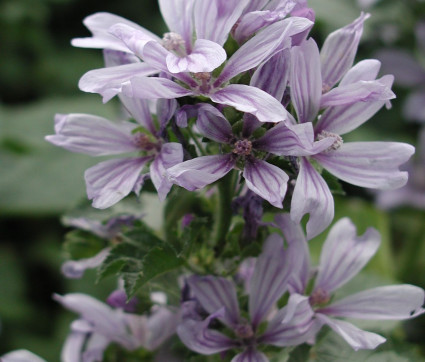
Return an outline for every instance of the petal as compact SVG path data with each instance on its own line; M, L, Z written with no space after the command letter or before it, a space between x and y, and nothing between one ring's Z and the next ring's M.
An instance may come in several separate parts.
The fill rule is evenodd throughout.
M116 23L109 28L109 33L118 39L119 39L120 43L124 43L127 48L127 51L131 51L136 55L141 58L143 53L143 49L145 45L149 42L160 42L161 40L156 36L152 37L151 34L147 33L139 28L136 28L130 25L123 23Z
M78 293L71 293L61 296L56 294L52 297L66 308L78 314L86 321L90 323L94 331L119 343L125 346L131 346L133 342L127 331L127 326L125 322L124 315L121 311L114 310L105 304L87 295Z
M280 21L271 25L257 34L238 49L227 62L215 84L217 86L229 80L235 76L241 73L256 67L276 54L277 49L282 50L282 46L288 48L291 44L291 36L311 27L312 22L304 18L291 17L291 18Z
M375 349L379 345L385 342L387 340L380 335L370 332L364 331L347 322L339 320L328 318L327 316L318 313L316 317L328 326L345 339L348 344L355 350L364 349Z
M91 327L85 320L75 320L71 325L71 333L67 337L62 348L61 353L61 360L65 362L80 362L82 355L84 346L87 340L88 335L92 332ZM78 324L86 324L86 331L84 327L82 328L74 328Z
M333 198L328 186L325 181L309 162L304 158L300 158L300 164L298 177L296 181L295 187L291 204L291 218L298 224L306 213L310 214L309 220L307 224L307 237L309 240L320 233L329 226L334 216L334 203Z
M97 156L118 154L140 150L134 141L131 133L138 125L128 122L114 123L104 118L86 114L73 114L63 115L57 114L55 117L55 135L46 136L45 139L54 145L62 147L70 151L74 152L87 154L93 156Z
M138 157L134 158L116 159L102 162L86 170L85 177L88 198L93 200L93 207L101 209L107 208L113 205L129 194L135 186L139 178L141 172L146 163L152 158L150 157Z
M299 46L291 48L291 74L290 79L291 97L300 123L307 122L312 122L316 117L318 113L320 105L320 101L322 96L322 80L320 66L320 56L318 47L314 40L311 38L305 41Z
M194 296L205 310L207 312L211 314L224 307L224 312L222 316L218 317L221 321L229 327L232 328L240 323L240 315L238 302L234 283L224 278L220 278L211 276L191 276L187 281Z
M327 237L322 249L318 274L315 282L315 286L314 290L319 290L329 293L343 285L354 277L368 262L375 254L381 242L380 234L374 228L368 228L364 234L358 237L356 234L356 228L352 222L347 218L343 218L336 223L331 229Z
M200 133L204 136L214 141L221 143L229 143L234 138L231 126L229 122L221 112L216 108L208 104L204 104L199 108L198 117L196 123L197 128Z
M259 88L267 93L271 95L279 101L282 101L287 85L289 76L290 52L288 49L284 49L284 50L275 55L269 60L258 67L251 78L250 85L251 86Z
M169 123L169 122L175 114L178 106L176 99L159 99L156 103L156 113L157 117L160 127L160 134L163 132Z
M125 84L123 88L123 92L126 96L131 97L145 99L157 99L162 98L169 99L192 95L192 91L184 88L171 80L165 78L151 77L133 77L130 82Z
M21 350L16 350L8 353L2 356L1 357L1 361L4 362L46 362L46 361L28 350L20 349Z
M387 86L386 82L379 79L380 80L366 81L360 81L346 85L341 85L331 90L322 96L320 104L321 108L325 108L331 106L336 106L361 102L365 102L386 101L395 98L395 94L391 91L391 88Z
M136 63L134 64L128 64L112 67L91 70L83 75L79 82L79 88L83 91L93 93L98 93L102 95L104 104L116 95L122 92L123 85L130 81L134 76L149 76L158 73L158 70L145 63Z
M64 263L61 268L62 273L68 278L73 279L77 279L81 278L86 270L95 268L101 265L108 255L111 248L105 248L94 256L90 258L86 258L77 260L69 260Z
M181 163L168 169L168 174L172 182L191 191L205 187L205 186L214 182L223 177L232 170L235 164L235 159L230 155L214 155L212 156L206 156L200 157L187 161Z
M180 314L175 311L173 311L166 307L161 306L156 309L149 317L147 327L148 335L148 339L145 346L148 350L153 350L158 348L162 344L169 338L176 333L178 323L182 320L181 319Z
M195 3L194 18L197 39L207 39L216 43L222 46L226 41L230 31L241 15L244 9L250 1L248 0L217 0L213 1L205 0L199 0Z
M259 342L280 347L293 346L301 344L308 341L313 338L322 325L313 319L314 313L309 303L309 297L296 294L292 294L289 298L287 305L276 313L272 320L268 323L267 328L263 335L259 337Z
M274 23L283 19L291 12L295 5L295 1L285 1L283 6L278 9L272 10L271 9L260 11L254 11L247 13L241 17L234 33L234 39L240 44L241 44L248 39L255 33L264 28Z
M315 127L316 134L317 134L324 130L342 135L355 129L368 120L382 108L386 101L374 101L370 102L362 102L326 108ZM381 78L380 82L390 89L394 79L390 74Z
M190 72L194 73L203 72L211 72L222 64L226 60L227 56L225 50L219 45L211 41L203 39L197 39L195 42L192 52L184 57L180 57L170 52L167 56L166 60L168 69L171 73Z
M167 143L163 145L160 152L156 156L150 167L150 176L153 183L158 193L159 198L162 202L166 197L172 186L172 184L168 178L167 169L182 162L183 162L183 150L182 145L178 143L173 142L171 143Z
M209 95L212 101L218 103L227 105L235 108L240 111L250 113L254 115L262 122L277 122L285 120L288 116L288 112L286 110L278 100L260 89L246 85L240 84L231 84Z
M188 319L183 319L183 322L177 327L177 333L182 342L190 349L204 355L209 355L228 350L237 346L237 344L225 335L214 330L207 328L212 320L220 316L224 313L224 310L219 310L203 321Z
M246 161L243 173L247 186L251 190L274 206L279 208L283 208L283 201L287 188L287 182L289 178L285 172L276 166L270 164L262 160L252 158Z
M356 54L358 45L362 34L364 21L370 16L369 14L361 13L360 17L358 18L352 23L331 33L326 39L322 47L321 52L322 76L325 89L331 89L342 77L349 69L352 65Z
M106 12L100 12L89 16L84 19L83 23L92 33L94 37L82 38L76 38L71 41L73 46L87 48L99 48L108 49L126 52L130 51L121 41L111 34L109 32L109 28L115 24L121 23L142 32L147 36L153 39L160 40L157 36L136 24L122 17Z
M424 313L425 311L422 307L424 303L424 297L425 293L423 289L412 285L396 285L392 286L387 286L370 289L354 294L317 311L331 316L375 320L400 320L412 318Z
M280 122L271 128L260 138L254 141L253 142L253 148L265 151L281 156L305 156L315 154L329 148L334 143L334 139L325 139L315 142L314 141L314 130L311 122L307 122L302 124L292 125L287 122Z
M251 319L251 323L254 329L263 321L264 321L274 304L280 299L287 289L293 266L293 262L292 258L294 254L292 249L284 250L282 238L277 234L271 234L266 240L263 246L263 250L257 259L251 281L249 299L249 312Z
M247 349L241 353L237 354L231 361L232 362L269 362L269 359L263 353L258 351L254 349L249 348Z
M291 293L295 293L304 294L306 288L310 278L310 255L307 241L301 226L299 223L295 223L287 213L275 215L275 222L282 232L286 241L294 248L296 249L295 255L297 256L297 260L294 266L294 270L290 282L290 289Z
M370 81L375 80L379 72L381 66L381 62L375 59L367 59L359 62L350 69L344 76L341 80L339 86L351 84L360 81Z
M130 115L130 116L136 120L138 124L145 128L154 135L157 133L156 128L149 108L149 104L147 100L141 99L130 98L123 95L118 96L125 109ZM157 111L158 119L159 115Z
M94 361L102 361L104 352L108 346L111 342L111 340L101 335L101 334L96 333L90 335L86 342L85 346L85 350L80 361L85 361L89 362Z
M326 152L319 154L313 156L321 165L338 178L352 184L363 187L383 189L393 189L401 187L406 184L408 176L406 172L399 171L399 166L407 162L414 152L414 147L408 144L391 142L351 142L343 144L340 148L335 151Z
M159 0L159 5L161 13L167 25L171 32L174 32L182 36L185 41L187 50L190 50L192 40L193 28L193 22L192 18L193 14L193 7L196 0L187 0L183 1L179 0Z

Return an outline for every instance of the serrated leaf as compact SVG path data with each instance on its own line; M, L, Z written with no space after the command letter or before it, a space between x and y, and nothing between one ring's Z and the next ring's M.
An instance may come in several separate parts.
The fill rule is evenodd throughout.
M102 250L105 246L105 241L102 239L86 231L80 230L75 230L68 232L65 236L65 240L63 246L64 250L70 255L70 259L78 259L89 258L95 255Z
M125 290L129 298L135 294L139 288L152 279L161 274L174 269L182 265L183 259L179 258L173 248L157 237L153 233L148 227L141 223L138 227L128 232L123 235L123 241L113 247L110 253L99 269L98 274L98 280L114 274L123 278Z

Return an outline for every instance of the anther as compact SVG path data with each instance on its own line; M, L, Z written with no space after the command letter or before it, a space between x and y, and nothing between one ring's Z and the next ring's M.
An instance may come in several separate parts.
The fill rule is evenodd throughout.
M174 51L178 53L183 49L184 49L185 43L184 39L178 34L173 32L169 32L165 33L162 40L162 44L164 48L170 51Z
M309 298L309 302L311 306L319 305L323 305L329 303L330 299L331 299L329 293L319 288L317 290L316 288Z
M339 149L342 145L343 144L343 140L341 136L334 133L323 130L318 134L316 138L318 141L322 140L326 138L332 137L334 139L334 143L325 151L327 152Z
M234 145L234 150L233 148L232 152L238 155L244 155L246 156L251 154L252 150L252 144L250 140L244 139L245 140L240 140L236 141Z

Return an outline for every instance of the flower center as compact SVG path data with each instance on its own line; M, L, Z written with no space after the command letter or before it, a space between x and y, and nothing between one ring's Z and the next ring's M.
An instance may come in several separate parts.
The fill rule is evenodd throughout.
M176 54L180 56L184 56L186 55L185 46L185 42L183 38L178 34L173 32L168 32L166 33L165 33L162 40L162 44L165 49L175 52Z
M234 145L234 150L233 148L232 152L238 155L244 155L246 156L251 154L252 150L252 142L246 139L242 140L240 140L236 141Z
M133 140L137 147L138 147L143 150L148 151L149 151L153 150L157 148L157 145L153 142L151 140L147 135L141 133L137 133L133 136Z
M237 337L243 339L248 339L253 337L254 336L254 332L252 328L252 326L247 323L237 325L234 329L234 331Z
M318 305L322 305L327 304L330 300L331 299L329 293L319 288L317 290L316 288L309 298L310 305L313 306Z
M317 136L317 140L319 141L326 138L330 137L334 138L334 142L327 150L326 148L326 152L339 149L342 145L343 144L343 140L341 136L334 133L323 130Z

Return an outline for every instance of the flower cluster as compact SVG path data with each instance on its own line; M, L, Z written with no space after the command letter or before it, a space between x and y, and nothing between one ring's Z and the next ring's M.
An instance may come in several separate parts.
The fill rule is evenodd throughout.
M334 220L334 201L328 181L338 179L357 186L375 189L395 189L407 184L407 172L398 169L415 153L411 145L395 142L344 142L345 135L365 123L394 97L392 75L379 76L380 62L372 58L353 64L367 15L363 13L350 24L329 34L320 49L309 33L314 23L315 14L305 0L158 0L168 31L160 37L134 23L113 14L96 13L83 21L93 36L73 40L73 46L103 49L105 68L88 71L79 82L80 90L101 94L105 103L117 95L124 111L125 119L114 121L88 114L58 114L55 118L55 134L45 137L48 142L71 151L96 156L124 156L101 162L85 172L87 195L97 209L109 208L133 192L139 194L143 187L155 189L162 202L172 193L172 205L166 208L166 242L153 246L156 236L141 236L142 242L115 237L120 232L117 223L137 228L138 218L117 218L107 224L94 223L84 218L73 219L71 225L90 231L106 241L107 246L91 258L69 261L62 267L65 276L79 278L87 268L113 264L128 285L128 276L139 278L130 289L176 266L182 296L179 306L156 305L140 316L134 298L126 303L120 288L108 300L109 306L82 294L55 295L54 299L81 317L73 323L62 354L63 361L101 361L106 346L113 342L129 352L142 348L152 351L174 333L189 350L204 355L219 353L224 358L230 353L233 362L268 361L273 351L266 346L282 348L314 343L317 334L325 324L340 335L355 349L373 349L386 340L382 336L360 329L339 318L388 319L408 319L423 313L424 291L418 287L406 285L373 288L333 301L334 292L353 278L374 255L380 243L379 233L371 228L358 238L355 226L346 218L338 221L328 234L317 269L311 266L307 241L323 232ZM179 196L188 194L176 186L192 191L208 188L201 196L219 201L206 214L214 224L210 240L202 240L201 246L187 239L194 236L201 204L179 201ZM240 232L233 222L232 207L235 215L242 209L245 224L235 247L228 245L229 235ZM265 209L276 214L273 223L261 220ZM183 221L178 228L171 222L177 213ZM145 271L148 260L156 260L157 264ZM304 231L302 220L307 213L309 218ZM4 361L13 361L13 357L6 355Z

